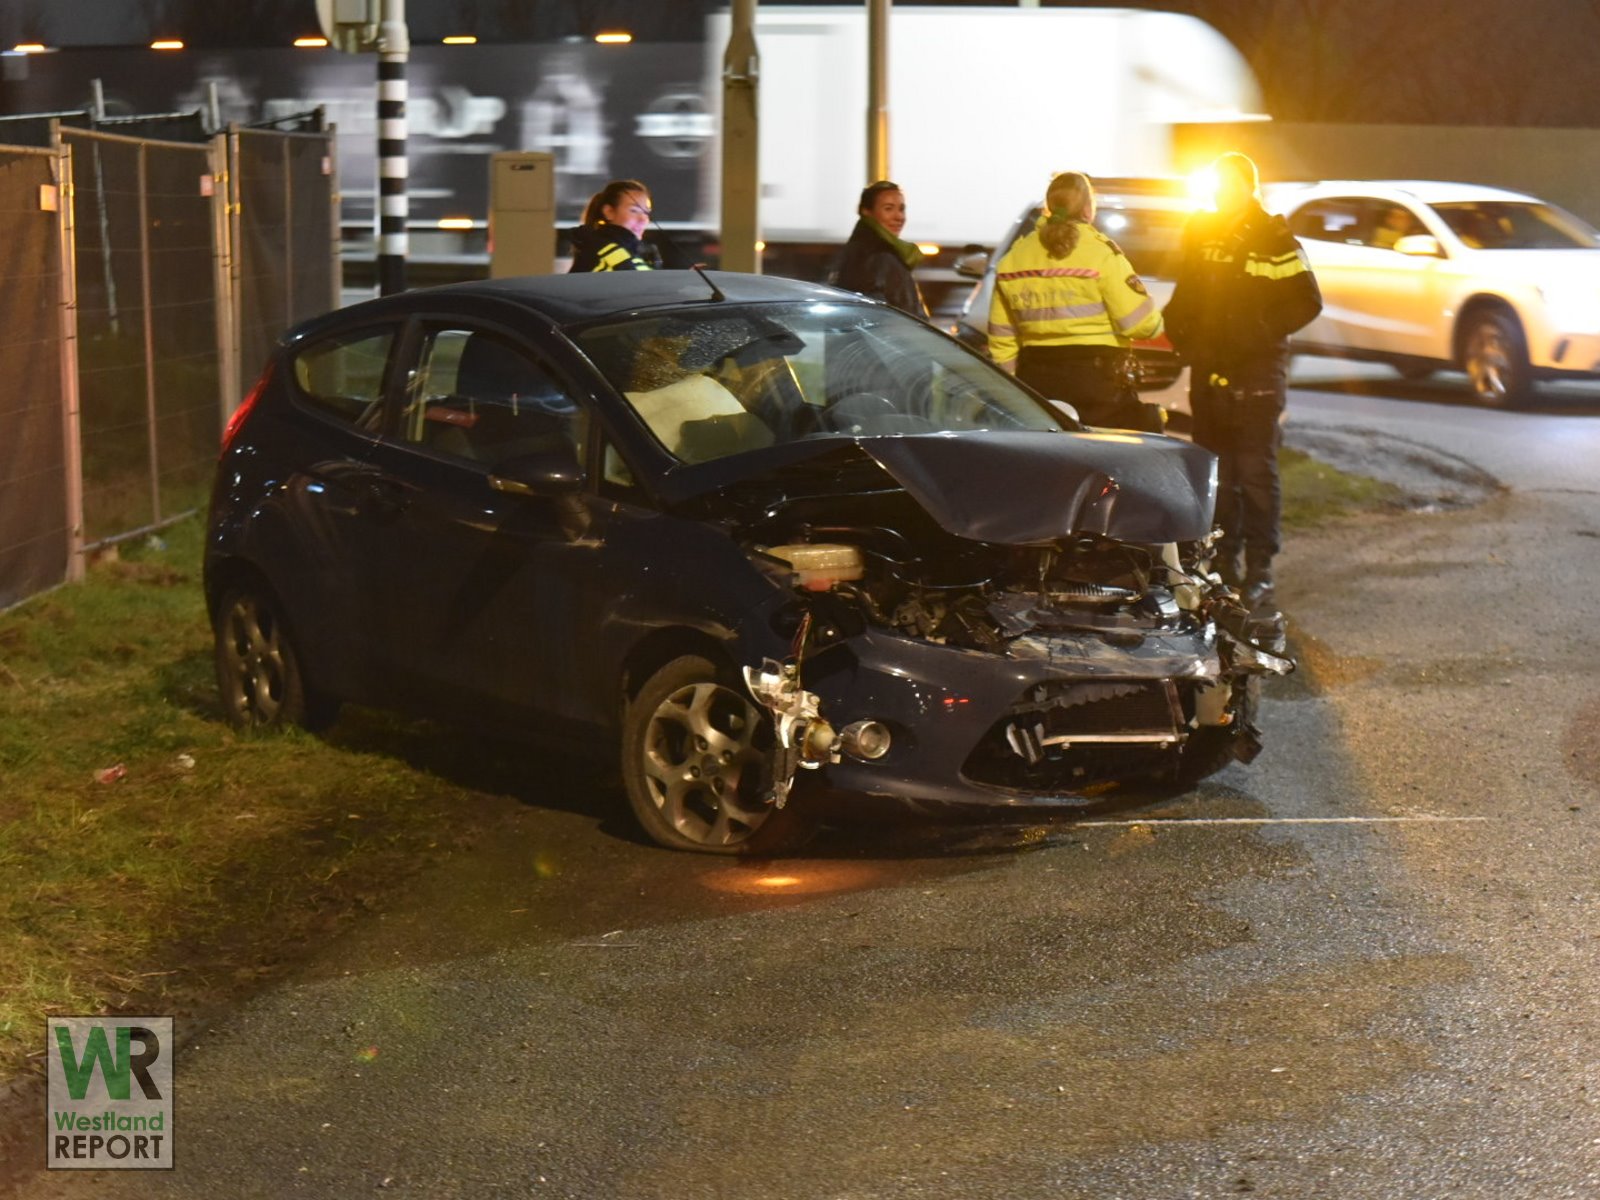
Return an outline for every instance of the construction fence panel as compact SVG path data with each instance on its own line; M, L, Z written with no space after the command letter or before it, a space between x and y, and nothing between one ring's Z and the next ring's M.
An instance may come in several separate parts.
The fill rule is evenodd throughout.
M147 530L203 505L222 420L218 313L224 300L218 289L212 214L213 147L159 142L64 128L60 138L73 149L73 203L84 540L91 547Z
M159 506L162 519L205 507L216 464L223 418L219 350L219 312L226 299L220 294L213 239L211 149L152 143L146 149L147 234L152 342L153 405Z
M60 213L62 158L53 150L0 146L0 278L7 284L0 292L0 363L5 364L4 383L0 385L0 543L0 610L65 581L71 570L73 547L67 419L69 387L65 377L64 268Z
M338 303L339 267L334 209L336 198L332 133L292 133L234 128L230 133L231 184L233 199L233 278L239 378L236 385L240 396L252 385L281 334L290 326L329 310Z

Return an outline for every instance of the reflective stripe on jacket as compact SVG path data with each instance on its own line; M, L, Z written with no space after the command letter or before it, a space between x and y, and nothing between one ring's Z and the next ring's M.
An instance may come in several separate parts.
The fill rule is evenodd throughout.
M642 257L640 241L628 228L601 221L594 225L580 226L570 231L568 235L573 244L574 258L570 271L576 273L628 270L652 270L652 265Z
M1086 223L1078 223L1078 242L1065 258L1052 258L1039 238L1046 219L1041 218L1035 229L1017 241L998 264L988 328L990 354L997 365L1013 373L1022 345L1100 345L1126 348L1130 342L1155 336L1162 329L1162 317L1130 263L1114 242Z
M596 271L635 270L651 270L650 265L628 248L615 243L610 243L598 248L596 265L591 270Z

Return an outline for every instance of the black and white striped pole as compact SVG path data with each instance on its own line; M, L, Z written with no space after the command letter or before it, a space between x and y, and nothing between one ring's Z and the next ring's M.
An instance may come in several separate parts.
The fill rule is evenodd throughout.
M409 52L409 38L403 0L316 0L319 23L330 44L347 53L378 53L377 129L378 133L377 184L374 214L377 228L376 274L380 294L391 294L405 290L405 261L408 253L407 222L408 215L406 109L407 93L406 70Z
M407 219L409 211L407 185L408 170L406 120L408 39L403 0L384 0L379 35L377 119L378 127L378 239L377 272L379 294L388 295L405 290L405 268L408 251Z

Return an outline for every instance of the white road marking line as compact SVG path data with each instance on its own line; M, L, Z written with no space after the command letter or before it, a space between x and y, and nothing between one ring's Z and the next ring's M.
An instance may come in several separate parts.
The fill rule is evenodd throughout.
M1107 827L1141 825L1156 826L1195 825L1230 825L1359 824L1394 823L1485 823L1493 818L1477 816L1416 815L1410 816L1272 818L1153 818L1114 820L1095 820L1070 822L1070 828Z

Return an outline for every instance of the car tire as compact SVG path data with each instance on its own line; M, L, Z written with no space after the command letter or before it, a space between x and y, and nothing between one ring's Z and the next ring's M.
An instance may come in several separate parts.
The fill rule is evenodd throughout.
M313 730L324 728L337 718L339 702L309 685L304 675L301 655L277 601L266 589L248 586L230 589L219 606L214 627L214 654L216 678L224 715L237 728L276 728L296 725Z
M704 657L690 654L667 662L646 681L624 711L621 776L631 808L641 828L651 839L668 848L726 855L766 856L796 850L816 828L793 793L784 808L775 808L763 798L770 781L775 736L769 714L755 703L743 685Z
M1480 403L1493 407L1514 407L1528 400L1534 386L1524 334L1515 314L1499 309L1485 309L1469 316L1462 335L1461 367L1467 374L1475 396Z

